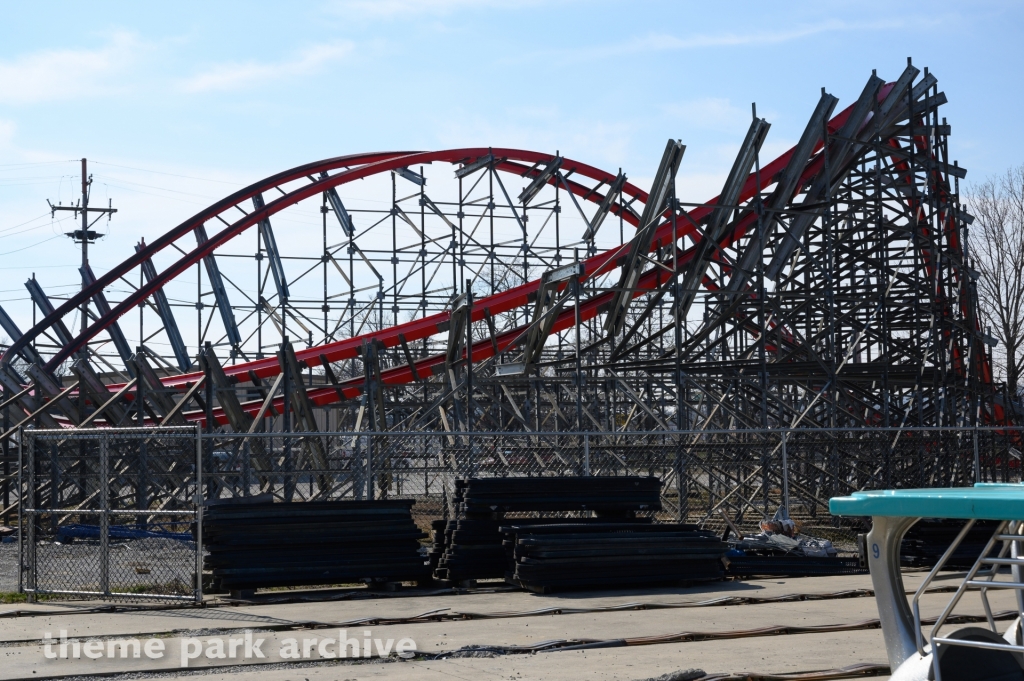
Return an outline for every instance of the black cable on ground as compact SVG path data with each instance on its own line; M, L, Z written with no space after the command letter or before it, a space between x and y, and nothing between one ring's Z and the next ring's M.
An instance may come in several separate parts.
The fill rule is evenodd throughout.
M472 653L484 651L505 654L547 653L590 649L694 642L815 633L826 633L878 629L881 623L877 618L858 622L823 625L798 626L784 625L761 627L753 629L710 632L685 632L645 637L613 639L564 639L543 641L536 644L520 646L467 646L454 651L446 651L442 653L417 653L417 657L424 659L442 659L462 653ZM946 623L951 624L975 623L987 621L984 615L961 615L948 617ZM994 620L1011 620L1018 616L1016 609L994 613ZM921 624L933 624L938 618L924 618Z

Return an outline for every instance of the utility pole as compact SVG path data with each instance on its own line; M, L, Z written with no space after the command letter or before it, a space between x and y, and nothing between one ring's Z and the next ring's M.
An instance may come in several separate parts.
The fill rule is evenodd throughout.
M49 200L47 202L51 209L51 218L59 211L74 211L76 218L81 212L81 229L65 233L73 240L81 244L82 262L82 291L86 289L86 278L84 273L88 268L88 245L97 238L98 234L90 229L105 213L109 217L117 211L108 203L108 208L89 208L89 196L92 179L87 172L87 158L81 158L81 196L79 205L65 207L59 204L55 208ZM83 337L88 327L88 297L82 301L81 318L81 332ZM78 395L78 405L79 413L84 418L86 404L85 391L79 388ZM98 213L97 217L90 223L89 219L89 213ZM84 449L80 449L80 456L84 456ZM140 415L142 409L140 404Z
M76 218L81 212L81 229L65 233L73 240L81 244L83 270L88 267L88 245L94 241L99 235L94 231L90 229L104 214L111 215L117 211L108 204L108 208L89 208L89 195L92 182L92 177L87 174L87 158L81 158L81 197L79 205L70 205L66 207L60 205L54 206L48 201L51 211L51 218L59 211L74 211ZM82 333L86 332L88 325L88 299L82 302L81 329ZM89 223L89 213L98 213L97 217ZM84 277L82 283L83 291L86 285Z

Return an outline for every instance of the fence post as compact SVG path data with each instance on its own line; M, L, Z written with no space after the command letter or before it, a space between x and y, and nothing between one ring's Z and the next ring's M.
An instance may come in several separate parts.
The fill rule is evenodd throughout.
M11 488L10 483L10 436L3 439L3 443L0 446L0 454L3 458L3 471L4 481L2 487L4 518L8 523L10 519ZM6 433L11 430L9 405L3 407L3 432ZM5 393L5 403L8 401ZM20 496L20 487L18 493Z
M975 482L981 482L981 473L979 449L978 434L978 427L976 422L973 429L973 442L974 464L974 472Z
M50 464L49 483L50 489L49 504L52 509L60 508L59 493L60 488L59 471L58 444L54 442L50 444ZM51 533L55 535L57 532L58 513L51 513L50 518L50 527Z
M584 472L585 476L591 476L590 453L590 433L584 433Z
M100 590L104 596L110 596L109 579L109 509L108 468L109 464L108 455L108 436L104 435L100 437L99 448L99 467L100 477L99 481L100 507Z
M783 502L788 514L790 511L790 502L788 480L788 457L787 450L788 430L783 430L781 445L783 476L782 474L783 485Z
M676 482L678 507L677 518L677 522L682 523L686 523L689 515L689 481L687 477L688 472L683 450L683 436L681 430L677 430L673 436L675 441L674 470Z
M149 508L148 482L148 440L142 439L139 443L138 476L136 484L136 506L137 510L145 510ZM136 526L140 529L147 529L147 521L146 516L140 514L136 520Z
M194 502L196 527L195 544L195 581L194 596L197 603L201 603L203 590L202 577L203 545L203 465L202 429L196 424L195 433L196 474ZM248 482L248 475L246 475L246 485Z
M429 445L427 436L423 436L421 437L417 437L417 441L422 444L420 447L423 470L424 492L424 496L429 498L429 458L428 449Z
M241 496L246 497L250 496L251 478L251 458L252 456L250 443L247 438L244 442L242 454L242 492Z
M365 449L366 463L366 497L368 501L374 500L373 459L373 452L376 445L375 437L372 433L364 436L367 442Z
M25 549L29 541L34 540L34 534L31 530L26 534L25 516L29 516L29 525L31 526L31 515L24 512L27 495L24 480L25 463L24 458L24 443L25 431L19 427L18 440L18 533L19 553L18 592L23 594L25 589L24 576L27 567L29 571L29 588L34 588L32 577L34 570L34 564L26 565L26 560L31 561L33 556L31 549L26 557ZM34 593L29 593L29 602L35 602Z

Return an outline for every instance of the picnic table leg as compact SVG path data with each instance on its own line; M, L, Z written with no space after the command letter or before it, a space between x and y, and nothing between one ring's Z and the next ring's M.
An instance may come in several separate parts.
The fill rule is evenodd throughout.
M914 620L903 584L900 566L900 552L901 540L909 529L920 518L874 516L872 520L872 528L867 537L868 563L889 663L892 670L917 653Z

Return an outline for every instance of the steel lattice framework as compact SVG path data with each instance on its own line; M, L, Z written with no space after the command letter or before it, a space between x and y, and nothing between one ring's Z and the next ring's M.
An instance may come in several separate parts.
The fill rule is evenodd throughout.
M4 400L18 413L5 437L20 425L171 425L194 422L228 431L672 431L977 425L1005 419L991 373L966 242L971 218L959 205L958 182L966 172L948 159L948 126L938 113L946 98L933 75L909 65L891 84L872 75L853 104L835 114L838 99L823 91L796 146L767 164L758 156L770 123L754 117L720 195L703 204L683 204L675 195L675 176L686 147L670 139L649 192L610 172L555 154L497 148L383 152L337 157L294 168L240 190L168 231L55 307L24 334L3 315L13 342L3 357ZM141 344L132 353L120 327L137 311ZM195 341L187 342L179 320L195 312Z

